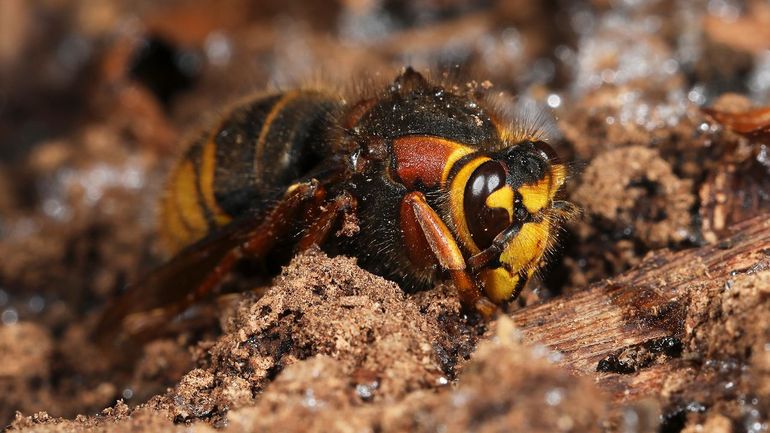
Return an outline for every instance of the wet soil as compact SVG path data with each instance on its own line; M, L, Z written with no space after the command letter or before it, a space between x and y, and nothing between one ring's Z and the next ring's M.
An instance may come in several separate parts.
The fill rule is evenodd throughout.
M767 216L770 209L770 144L761 136L736 133L701 110L704 106L731 114L770 104L769 6L761 1L625 2L351 1L330 3L229 0L28 2L8 0L0 4L0 423L12 431L462 431L767 432L770 409L770 272ZM539 127L571 170L563 195L583 212L558 234L558 250L516 303L488 324L463 315L450 282L414 295L358 267L353 260L312 250L295 257L275 279L255 278L253 270L241 269L227 281L223 291L238 290L196 306L169 325L158 340L105 353L95 346L90 335L102 309L127 286L165 259L157 238L157 205L166 173L186 142L234 101L267 88L288 88L298 83L327 82L352 95L371 82L386 82L406 63L484 90L523 124Z

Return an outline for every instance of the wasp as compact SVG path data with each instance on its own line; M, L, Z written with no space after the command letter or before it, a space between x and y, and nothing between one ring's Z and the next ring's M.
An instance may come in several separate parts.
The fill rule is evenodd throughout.
M555 197L566 180L566 169L550 146L533 134L516 133L522 129L505 121L481 96L432 83L410 67L405 69L383 91L352 104L338 95L316 90L295 90L266 95L236 106L217 126L193 142L171 173L161 205L160 234L175 255L171 260L134 285L104 312L99 328L102 335L114 335L117 328L134 335L154 326L148 317L170 318L213 291L243 257L287 260L293 253L318 245L331 254L354 255L363 268L394 281L409 291L429 288L439 279L452 279L464 309L490 317L498 306L514 299L543 262L569 206Z

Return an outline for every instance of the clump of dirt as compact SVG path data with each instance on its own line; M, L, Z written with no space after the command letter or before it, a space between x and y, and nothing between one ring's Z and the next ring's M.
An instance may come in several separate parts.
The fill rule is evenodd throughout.
M522 343L520 335L510 320L504 318L497 322L492 332L492 339L481 343L473 357L465 366L462 376L455 387L442 386L437 392L418 391L397 402L377 400L362 405L358 386L354 394L350 381L340 372L339 363L328 357L317 357L290 367L265 390L260 401L254 407L235 411L230 414L230 424L226 431L257 431L281 426L286 431L328 431L333 429L393 432L405 431L426 432L438 431L457 432L467 431L492 432L514 425L533 431L599 431L601 422L609 415L604 397L590 381L572 377L568 372L551 364L545 355ZM308 423L297 423L298 419L313 420Z
M670 402L667 412L672 416L688 419L690 423L721 424L727 419L731 425L739 425L747 431L762 431L756 427L761 426L770 409L768 402L770 398L770 351L770 320L765 312L770 300L770 260L764 256L753 268L735 270L732 277L721 287L717 285L693 287L690 294L689 314L685 321L687 339L685 343L685 357L690 359L693 368L679 370L668 377L662 392Z
M664 364L682 355L683 347L681 340L678 338L670 336L660 338L646 341L641 344L632 345L608 356L597 363L596 372L611 372L623 374L630 374L649 367L654 364Z
M656 150L638 146L631 146L605 152L594 158L583 174L583 181L572 197L590 217L602 219L601 225L621 233L626 237L637 239L651 248L680 243L688 238L693 225L691 209L695 201L692 191L692 182L678 177L673 173L671 165L662 159Z
M726 234L730 227L770 208L770 196L767 192L770 188L770 160L768 146L761 138L754 140L725 128L720 131L720 141L723 150L714 169L709 172L699 190L701 229L705 240L715 242ZM744 96L735 94L725 94L715 101L713 109L720 113L728 114L744 112L752 108L751 101Z
M48 337L50 352L41 368L45 375L20 376L0 407L0 418L9 419L17 409L29 412L48 410L54 413L99 410L112 402L127 389L143 389L136 397L146 398L159 392L172 383L167 377L159 374L142 382L141 377L131 379L132 373L117 373L90 340L92 316L84 319L83 313L113 297L119 287L136 278L138 269L149 264L147 251L152 248L156 186L161 173L161 152L155 147L138 147L136 137L128 126L115 124L109 114L120 116L120 108L106 113L107 120L85 124L77 134L67 139L51 140L37 145L24 162L13 167L0 167L5 176L13 179L9 194L17 207L0 218L1 230L0 254L7 258L0 262L0 302L3 326L18 325L23 329L33 324ZM35 359L13 357L11 351L3 352L4 365L39 365ZM122 386L131 381L145 383L146 387ZM187 368L170 374L175 381ZM170 371L179 366L180 361L171 361ZM178 347L190 364L186 349ZM48 344L41 338L41 348Z
M287 366L314 356L325 355L337 360L339 373L349 378L350 391L364 401L395 400L414 390L434 387L448 382L439 355L454 351L451 342L444 338L436 318L421 314L417 304L405 300L405 293L395 284L361 271L352 259L342 258L328 259L320 251L300 255L285 269L272 288L260 299L248 298L241 303L223 330L224 335L208 348L198 368L184 376L175 391L168 397L175 419L185 421L198 418L219 418L229 409L247 405Z
M693 311L699 310L704 312L687 319L687 326L692 337L690 350L703 354L707 358L746 358L756 354L761 360L766 350L765 343L770 341L770 319L755 307L770 301L770 263L770 259L766 258L753 268L734 271L735 276L729 280L717 296L700 297L693 293L693 302L707 306L701 309L697 308ZM711 317L719 317L719 321L707 320Z
M686 96L683 91L684 70L668 74L642 53L649 52L673 66L675 55L662 47L661 37L633 24L629 32L642 40L641 48L634 48L628 34L616 40L604 40L583 54L591 67L582 84L574 83L580 96L569 110L563 110L558 125L570 145L573 182L567 183L570 198L583 207L584 216L569 225L570 238L565 244L563 264L570 271L556 283L552 281L546 285L557 293L570 293L590 283L627 270L638 264L648 252L663 247L678 249L703 243L702 234L696 214L699 184L714 168L723 149L723 142L707 118L688 98L699 97L701 90L695 88ZM623 62L639 64L621 74ZM636 74L644 72L644 80Z
M657 149L638 145L633 145L605 151L596 155L582 173L580 180L571 196L583 211L583 216L569 227L578 243L565 259L565 263L572 271L565 289L570 290L601 278L609 273L620 273L640 263L646 252L656 248L683 246L696 237L697 229L693 212L696 201L692 180L676 174L672 165L663 158Z
M493 325L487 338L464 366L462 375L455 387L450 385L438 368L429 338L420 337L415 343L407 341L410 331L401 334L390 327L369 321L353 332L358 319L376 309L382 313L394 313L387 322L409 327L412 319L418 318L412 329L428 328L427 336L438 337L440 333L431 317L419 315L415 304L403 298L403 293L392 290L392 284L352 266L348 259L329 259L316 252L296 258L281 278L297 276L309 264L313 271L324 269L329 287L367 298L367 303L342 301L331 307L331 312L343 310L346 315L320 314L316 306L292 303L289 298L317 297L317 281L304 280L306 295L285 291L302 287L284 280L265 296L278 296L287 301L285 311L292 311L283 322L284 330L316 335L319 349L302 357L294 348L283 354L283 366L270 383L258 378L276 361L264 362L265 356L243 360L244 351L256 351L248 348L249 331L268 337L270 331L256 323L265 321L252 313L266 304L248 299L238 308L250 318L252 330L231 329L214 344L221 356L240 364L211 363L188 373L174 390L132 410L120 403L97 418L82 417L73 421L57 420L42 414L27 418L16 418L11 431L111 431L129 427L135 431L176 430L173 421L180 422L180 416L216 418L214 424L226 431L256 431L280 429L287 432L345 430L396 432L402 431L493 432L511 425L523 426L534 432L598 432L610 413L606 398L588 378L578 378L549 361L549 352L523 343L521 334L508 318L503 317ZM301 311L345 324L346 332L328 332L329 324L317 330L302 330L306 324L289 317ZM373 346L349 346L348 342L366 338L367 331L374 329ZM262 388L256 400L252 394L255 386ZM245 374L248 364L256 374ZM196 429L209 430L205 425L196 424ZM272 323L282 323L278 313ZM369 283L372 290L362 290Z
M449 390L450 378L467 359L448 355L467 352L462 348L479 337L482 329L467 325L457 313L458 302L451 293L421 294L409 298L394 284L359 269L350 258L330 258L312 251L294 259L263 297L246 296L226 324L223 336L206 346L197 368L186 374L172 391L132 410L119 404L100 419L56 420L43 415L16 420L13 429L38 429L44 426L61 431L102 428L127 419L136 429L169 428L172 422L204 420L239 431L243 428L273 428L281 426L289 431L326 431L333 426L366 426L384 431L402 431L405 427L427 432L440 425L452 426L450 431L461 431L472 426L489 429L526 418L532 409L526 404L541 405L543 400L561 416L545 416L531 421L534 431L585 431L584 427L594 426L607 409L598 397L593 406L582 405L583 396L598 393L588 380L576 380L566 371L552 365L542 353L538 355L520 342L520 337L510 322L499 322L492 342L479 349L471 362L465 365L458 389ZM173 344L159 340L144 350L154 362L139 362L139 376L151 378L156 372L163 353L174 353ZM40 367L27 372L47 374L51 345L39 345L25 358L40 359ZM467 340L453 337L461 328ZM300 414L314 415L309 425ZM20 326L9 328L18 334L27 328ZM430 419L420 413L434 413Z
M33 402L38 401L43 404L52 405L49 367L53 349L53 343L50 335L45 328L31 323L25 323L10 327L4 326L0 328L0 351L7 360L20 360L24 362L3 362L0 368L0 390L9 407L23 407L28 406ZM9 413L0 413L8 418Z

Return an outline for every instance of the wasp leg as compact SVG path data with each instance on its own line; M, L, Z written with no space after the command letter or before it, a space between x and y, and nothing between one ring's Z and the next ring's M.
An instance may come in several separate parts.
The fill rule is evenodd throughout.
M126 293L104 313L96 329L96 338L104 345L118 345L123 341L120 336L136 342L148 338L172 318L212 291L232 269L239 259L245 255L256 256L265 256L280 238L288 233L304 207L312 202L319 187L316 180L291 185L283 197L264 218L248 218L234 223L184 249L173 259L151 273L143 280L128 289Z
M467 272L464 258L451 232L436 212L430 206L421 192L410 192L402 199L401 214L401 225L409 248L420 249L424 244L441 267L449 272L452 278L459 295L461 303L466 310L476 311L486 318L490 317L496 312L497 308L492 302L482 295L471 276ZM418 251L413 257L421 255Z
M248 234L248 238L240 245L232 249L228 252L189 298L191 303L206 295L219 285L239 260L245 256L260 257L267 253L274 245L277 240L287 233L292 224L292 215L320 190L315 181L293 185L288 189L285 197L269 214L257 229Z
M321 209L321 212L311 220L307 220L310 224L302 238L297 245L297 250L302 251L307 249L314 245L319 245L323 243L328 236L331 229L340 216L355 209L356 203L354 198L347 193L343 193Z

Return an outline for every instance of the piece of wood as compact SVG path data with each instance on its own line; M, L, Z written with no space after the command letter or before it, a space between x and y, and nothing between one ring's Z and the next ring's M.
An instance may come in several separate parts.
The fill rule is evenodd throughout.
M685 320L701 303L692 303L693 296L717 296L724 288L727 281L738 273L770 268L770 216L763 215L736 225L732 235L713 245L676 252L665 250L649 253L640 266L612 279L596 283L587 290L568 297L560 298L519 310L512 314L514 321L523 333L525 340L533 344L542 344L562 355L557 357L559 363L581 375L595 375L600 386L614 395L617 400L626 401L653 395L661 391L665 380L672 371L688 367L688 361L676 357L665 363L654 363L631 374L597 373L598 362L626 348L650 343L665 337L672 337L686 344L688 338Z

